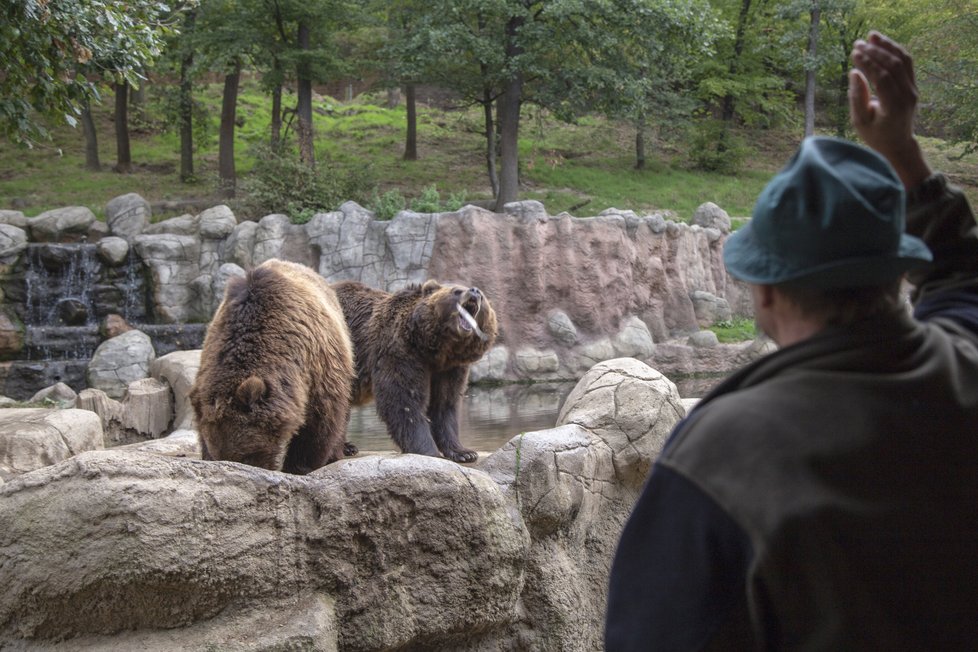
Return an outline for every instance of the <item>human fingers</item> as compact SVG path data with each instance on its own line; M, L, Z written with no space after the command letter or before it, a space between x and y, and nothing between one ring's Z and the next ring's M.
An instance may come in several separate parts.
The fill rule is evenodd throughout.
M915 105L917 97L917 93L912 74L912 67L906 63L910 56L885 46L875 39L868 41L857 41L853 46L852 60L855 67L862 72L875 89L882 104L890 106L905 105Z
M850 70L848 96L850 107L850 120L858 132L862 126L871 124L875 112L871 99L869 84L863 73L858 70Z
M879 32L874 30L869 33L868 38L869 42L885 50L899 61L901 66L909 76L910 82L915 84L915 76L912 57L903 46Z

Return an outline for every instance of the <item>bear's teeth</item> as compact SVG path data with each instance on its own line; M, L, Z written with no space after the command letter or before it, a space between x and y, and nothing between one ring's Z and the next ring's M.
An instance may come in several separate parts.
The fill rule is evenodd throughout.
M456 308L462 318L481 339L484 341L488 338L481 330L478 324L470 313L460 304L456 304Z

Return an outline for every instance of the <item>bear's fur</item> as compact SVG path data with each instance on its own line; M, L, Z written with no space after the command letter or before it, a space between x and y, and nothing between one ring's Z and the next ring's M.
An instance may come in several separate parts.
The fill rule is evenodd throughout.
M477 453L461 446L458 430L458 408L467 384L469 367L491 347L497 334L496 317L491 305L479 289L428 281L423 286L413 285L394 293L373 289L358 282L345 281L333 284L353 339L357 373L352 399L355 406L373 401L393 440L403 452L445 457L458 462L471 462L477 460ZM478 330L457 311L460 304L478 323Z
M190 395L197 425L203 459L236 461L258 467L298 474L308 473L343 456L350 409L349 394L355 375L351 342L340 305L330 285L310 268L286 261L268 260L244 276L229 281L224 298L208 328L204 342L199 371Z

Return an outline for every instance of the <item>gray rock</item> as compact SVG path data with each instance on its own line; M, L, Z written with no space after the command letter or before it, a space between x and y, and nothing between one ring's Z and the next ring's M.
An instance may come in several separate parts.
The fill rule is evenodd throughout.
M200 449L198 433L194 430L184 429L179 429L161 438L137 442L119 446L117 450L135 451L175 457L180 457L196 459L200 459Z
M129 242L123 238L112 236L101 239L97 244L97 252L100 259L106 264L110 266L118 266L125 262L129 252Z
M87 379L89 387L103 390L109 397L117 399L122 398L131 382L148 377L150 364L156 357L151 339L144 333L138 330L131 330L103 342L96 350L88 366Z
M583 373L599 362L612 359L616 357L615 348L609 338L601 338L601 339L582 345L576 348L569 357L570 365L569 365L574 372L579 375Z
M244 269L250 269L253 265L253 256L256 232L258 228L258 222L245 221L236 225L227 239L225 249L227 262L235 264Z
M17 227L26 231L28 227L28 218L20 210L0 210L0 224L6 224Z
M149 203L139 195L135 193L129 193L110 200L106 206L106 220L112 234L129 240L142 233L149 223L151 216L151 208Z
M660 451L675 424L686 414L675 384L659 372L632 358L621 358L596 364L584 375L566 399L557 420L557 425L576 424L599 436L613 450L615 473L617 478L636 491L640 489L651 467L651 463Z
M147 225L140 234L149 235L154 235L167 234L193 236L197 235L200 230L200 221L198 217L189 214L185 214Z
M551 335L560 343L566 346L572 346L578 342L578 334L577 329L570 317L562 310L552 310L547 318L547 328Z
M544 377L557 371L559 367L559 358L553 350L542 350L531 347L525 347L516 351L513 364L515 372L523 378L535 378Z
M224 263L219 269L214 281L214 295L219 301L223 299L228 281L232 278L245 277L247 272L238 265L231 263Z
M470 367L469 376L470 382L489 381L501 381L506 379L509 357L509 351L507 347L503 345L496 345L487 352L480 360Z
M71 409L9 408L0 411L0 472L9 477L33 471L62 461L82 452L103 448L103 436L101 423L96 415L87 411ZM0 522L7 522L1 517Z
M288 216L280 214L265 215L259 222L255 234L255 239L253 259L253 264L257 266L266 261L275 258L281 258L288 230L292 224Z
M60 382L39 391L29 399L29 403L41 403L45 401L50 401L54 403L59 403L73 404L77 397L76 392L70 387L62 382Z
M612 342L616 355L624 357L634 357L642 359L651 357L655 350L655 345L649 328L642 320L632 315L622 323L621 329Z
M723 234L730 234L731 221L729 216L722 208L711 202L706 202L698 207L694 213L691 223L706 228L714 229Z
M691 293L690 297L697 322L700 327L707 327L722 321L731 319L732 315L732 311L729 304L725 299L716 296L708 292L697 290Z
M153 361L150 366L150 376L165 382L171 389L173 396L175 417L173 423L174 429L193 429L193 412L188 397L199 370L201 350L190 350L186 351L176 351L162 356Z
M0 260L11 260L20 254L27 248L28 240L27 234L23 228L10 224L0 223Z
M691 334L687 340L690 346L697 348L715 348L720 344L716 334L712 331L708 330L702 330Z
M214 239L218 240L226 238L233 230L237 224L237 219L229 207L225 205L219 205L203 211L199 216L200 230L200 237L207 239Z
M210 319L212 313L202 311L198 292L191 286L200 275L201 244L199 239L193 236L163 234L135 236L132 241L143 262L149 269L152 286L152 298L154 311L165 322L176 323Z
M90 226L96 221L96 216L89 208L82 206L75 206L50 210L28 220L31 239L38 242L65 242L76 241L86 237Z

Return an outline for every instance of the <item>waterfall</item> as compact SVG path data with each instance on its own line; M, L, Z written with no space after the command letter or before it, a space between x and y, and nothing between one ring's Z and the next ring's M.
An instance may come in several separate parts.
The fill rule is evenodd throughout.
M95 244L44 244L36 243L28 245L25 277L25 324L27 332L27 352L29 360L77 360L89 358L99 342L97 317L93 291L102 271L102 266L97 257Z

